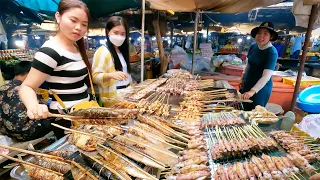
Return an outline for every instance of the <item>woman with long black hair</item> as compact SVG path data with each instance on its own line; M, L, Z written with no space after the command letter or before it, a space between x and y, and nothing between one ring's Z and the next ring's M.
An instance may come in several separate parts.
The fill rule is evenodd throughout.
M68 110L81 102L89 100L90 97L87 91L88 74L90 73L90 65L85 50L83 37L87 32L89 27L90 15L89 10L84 2L80 0L61 0L58 7L55 17L58 29L57 33L54 37L47 41L46 41L35 55L30 72L24 82L23 82L19 91L19 95L27 110L27 114L30 119L47 119L50 110L51 113L58 113L59 108ZM47 84L48 88L58 96L64 104L64 107L60 104L58 99L51 95L52 101L49 106L49 110L46 104L40 104L37 96L36 91L44 82ZM52 128L55 134L58 139L64 136L64 130L52 126ZM70 121L64 120L54 122L66 127L70 127L71 125Z
M129 29L127 24L125 20L121 17L117 16L113 16L108 19L105 30L106 32L106 37L107 41L106 44L98 48L94 55L92 67L93 79L94 83L98 84L99 88L100 98L106 108L113 104L108 100L114 98L118 95L125 89L131 85L132 79L130 73L131 71L129 59Z

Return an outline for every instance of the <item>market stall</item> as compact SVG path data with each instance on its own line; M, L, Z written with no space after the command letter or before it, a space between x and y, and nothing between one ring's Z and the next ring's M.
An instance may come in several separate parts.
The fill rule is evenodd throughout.
M31 157L24 160L13 158L4 154L0 155L21 164L11 171L11 177L21 179L29 177L44 179L76 179L80 178L95 179L131 179L132 177L146 179L195 179L204 178L219 179L224 177L228 179L247 178L297 178L308 177L314 174L318 165L319 157L317 149L320 145L310 137L287 133L278 129L291 129L293 123L289 123L283 119L289 115L279 117L262 107L257 107L252 111L242 112L242 103L249 102L241 99L235 90L223 89L213 89L213 80L199 80L199 76L193 76L188 72L180 70L170 71L162 78L145 81L137 86L122 99L115 99L112 108L97 108L81 109L66 115L51 114L52 117L60 117L78 124L69 129L53 123L52 125L63 129L69 134L40 152L20 149L15 147L1 146L3 149L31 155ZM304 141L304 136L309 141Z
M10 49L8 50L0 50L0 66L3 74L4 79L9 80L13 78L14 76L13 72L14 73L13 69L15 65L21 61L31 61L33 60L33 56L35 52L36 51L28 51L21 49Z

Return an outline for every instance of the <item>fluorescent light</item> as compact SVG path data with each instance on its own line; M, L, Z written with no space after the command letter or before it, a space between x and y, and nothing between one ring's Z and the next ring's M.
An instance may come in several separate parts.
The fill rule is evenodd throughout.
M243 41L242 38L240 38L236 41L239 43L241 43Z
M249 36L247 36L247 40L250 40L252 38Z
M99 40L100 44L105 44L106 43L106 39L103 39Z
M40 36L35 36L35 39L39 40L40 38Z
M16 46L20 47L24 47L25 46L24 41L20 40L16 40L15 43Z

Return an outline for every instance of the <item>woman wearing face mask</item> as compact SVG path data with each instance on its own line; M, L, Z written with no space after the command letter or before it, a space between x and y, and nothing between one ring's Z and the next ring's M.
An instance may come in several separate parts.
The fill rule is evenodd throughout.
M247 65L241 78L241 93L243 93L243 99L249 99L253 101L253 103L244 103L245 110L250 110L254 109L258 105L265 106L269 100L272 90L272 75L275 68L278 57L277 49L272 45L270 41L276 40L278 36L274 29L272 22L264 22L258 27L254 28L251 32L251 36L255 39L256 43L252 45L249 49L247 57L248 58Z
M131 72L129 60L129 31L128 26L125 20L121 17L117 16L113 16L108 19L105 30L106 32L106 37L107 41L106 44L97 49L94 55L92 67L93 79L94 83L98 84L99 88L100 98L106 108L112 105L112 101L109 100L113 98L120 95L123 90L130 86L132 79L130 73Z
M87 80L90 67L84 46L83 37L88 30L90 14L86 4L79 0L61 0L58 7L58 10L55 15L56 21L58 28L57 34L52 38L44 43L43 45L35 55L30 72L19 90L19 95L27 110L27 114L30 119L44 119L48 117L48 107L43 104L39 104L35 91L45 80L50 90L56 93L63 102L67 109L68 109L81 102L90 98L87 92ZM57 101L54 96L50 95L52 102L49 108L51 112L58 113L58 109L64 109ZM52 128L58 139L64 136L64 131L53 126ZM67 127L71 125L70 121L61 120L54 122Z

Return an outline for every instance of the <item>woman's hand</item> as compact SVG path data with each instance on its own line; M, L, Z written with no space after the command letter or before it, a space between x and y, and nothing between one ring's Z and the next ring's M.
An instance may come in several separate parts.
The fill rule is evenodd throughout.
M246 92L242 95L242 99L245 100L247 100L253 96L256 92L253 90L249 90L251 91Z
M106 73L105 76L106 79L112 79L120 81L122 81L126 80L129 76L129 75L120 71L115 71L117 72L110 73Z
M42 104L36 104L35 106L31 107L27 110L27 114L30 119L46 119L49 115L48 107L46 105Z

